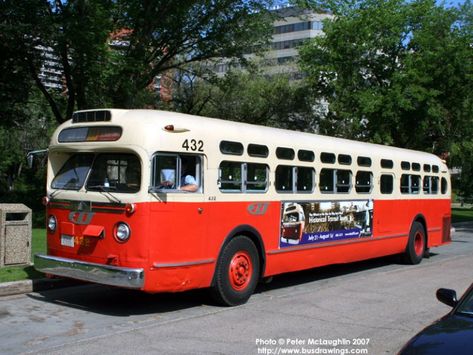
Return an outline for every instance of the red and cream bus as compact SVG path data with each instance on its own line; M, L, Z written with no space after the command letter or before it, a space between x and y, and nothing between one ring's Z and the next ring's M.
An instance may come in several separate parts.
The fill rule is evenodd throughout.
M47 189L47 255L35 255L35 268L48 274L152 292L173 292L210 287L218 301L227 305L237 305L247 301L260 279L283 273L337 263L346 263L393 254L402 254L406 262L417 265L430 248L450 242L450 179L445 163L432 154L317 135L161 111L112 109L77 112L53 134L49 150Z

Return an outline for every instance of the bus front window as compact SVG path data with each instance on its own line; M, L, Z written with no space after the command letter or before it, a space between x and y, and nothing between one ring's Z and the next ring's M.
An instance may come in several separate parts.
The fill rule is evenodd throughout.
M69 158L52 181L52 188L56 189L73 190L80 190L85 184L86 189L90 191L111 191L121 193L135 193L140 190L141 182L141 165L138 157L132 154L109 153L103 154L80 153L74 155Z
M140 191L141 179L141 167L138 157L132 154L99 154L94 161L89 178L86 185L86 189L90 191L110 191L122 193L134 193Z
M85 154L76 154L70 157L63 166L55 177L52 182L52 188L57 189L74 190L78 190L82 187L84 183L93 161L94 155L89 153Z

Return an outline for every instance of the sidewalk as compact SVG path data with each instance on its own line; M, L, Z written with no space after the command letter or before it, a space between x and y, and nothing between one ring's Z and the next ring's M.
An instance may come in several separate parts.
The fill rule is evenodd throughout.
M0 283L0 297L18 294L26 293L43 291L58 288L73 286L81 284L83 282L70 279L59 279L61 278L54 279L42 278L44 279L26 280L7 282Z

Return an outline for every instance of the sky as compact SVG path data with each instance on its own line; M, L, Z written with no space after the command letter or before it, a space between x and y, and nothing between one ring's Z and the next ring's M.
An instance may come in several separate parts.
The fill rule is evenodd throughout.
M445 6L457 6L465 3L465 0L448 0L444 1L437 1L438 5L439 4L443 2L447 5Z

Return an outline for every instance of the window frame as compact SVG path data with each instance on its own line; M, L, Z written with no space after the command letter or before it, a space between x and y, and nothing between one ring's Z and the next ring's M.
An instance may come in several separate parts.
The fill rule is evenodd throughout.
M352 179L353 175L352 171L348 169L326 168L321 168L319 175L319 189L320 193L325 194L349 194L353 188ZM321 190L324 185L321 180L324 176L324 172L330 172L331 170L332 190ZM339 184L339 172L348 172L348 184ZM347 191L340 191L340 187L347 187ZM330 174L326 176L330 178Z
M276 167L275 174L275 189L277 193L300 193L305 194L314 192L316 184L315 179L315 170L313 167L303 166L299 166L285 165L281 164ZM286 189L288 190L278 188L278 169L281 168L290 169L291 173L291 189ZM311 180L311 184L310 189L306 190L299 189L300 175L300 171L306 169L310 171Z
M418 195L420 194L422 189L421 186L422 182L421 175L413 174L402 174L400 178L400 193L403 194L407 194ZM407 180L407 186L403 180L405 177ZM417 187L414 183L414 179L417 179Z
M218 177L217 184L218 188L221 193L254 193L259 194L266 193L269 188L269 166L263 163L223 160L219 162L218 173ZM240 182L239 180L240 189L222 189L222 183L227 183L232 181L222 180L222 167L223 162L224 163L236 164L240 166ZM257 165L261 166L265 168L265 180L257 183L264 183L265 188L261 190L257 189L252 189L248 188L248 185L253 185L257 184L253 181L248 181L248 165Z
M388 195L393 194L395 187L395 178L393 174L391 174L387 173L389 174L380 174L379 183L380 193L384 195ZM384 192L388 190L383 190L383 178L385 177L389 177L391 181L391 187L389 192Z
M199 154L192 154L173 152L163 152L159 151L154 153L151 159L151 174L150 185L148 189L149 192L174 193L189 193L188 191L180 190L181 186L182 157L191 157L195 158L196 165L195 168L195 179L199 189L190 193L199 194L203 194L204 171L203 166L204 156ZM160 157L175 157L176 161L175 180L176 180L174 188L160 187L160 185L156 186L157 170L156 160ZM163 169L161 169L160 174Z
M355 190L357 193L364 194L370 194L373 190L373 178L374 180L373 172L371 171L364 170L360 170L356 172L355 177ZM369 184L367 185L358 184L358 175L362 173L366 173L369 174ZM362 188L367 188L365 187L369 187L369 191L360 191L357 189Z

